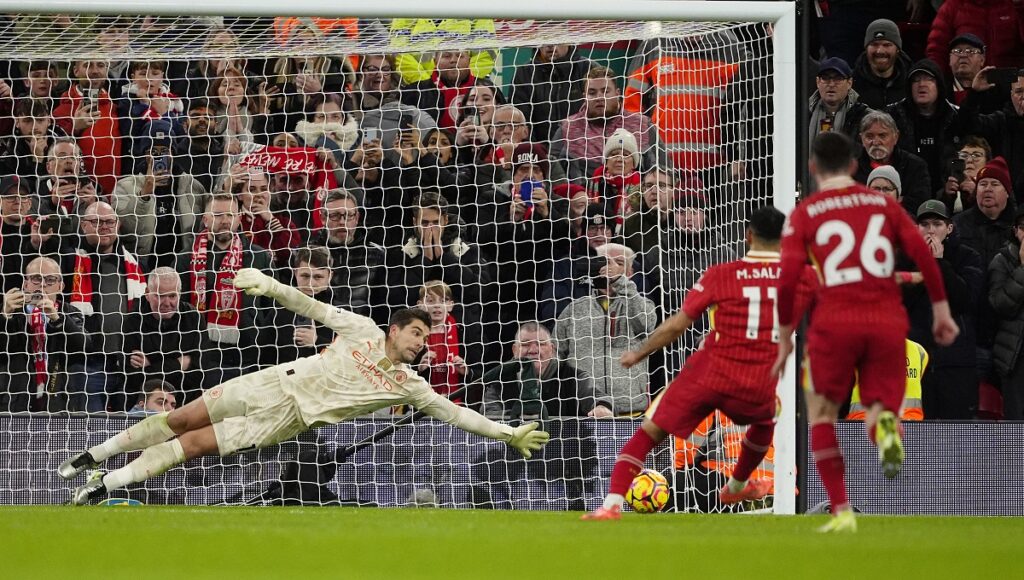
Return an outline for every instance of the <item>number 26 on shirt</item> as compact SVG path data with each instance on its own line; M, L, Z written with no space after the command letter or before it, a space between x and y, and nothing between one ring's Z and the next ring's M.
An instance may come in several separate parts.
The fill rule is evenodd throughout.
M858 255L859 264L839 268L857 249L857 236L850 224L840 220L832 220L825 222L818 228L815 241L817 245L824 246L838 236L839 242L824 261L822 271L825 286L831 287L863 281L865 272L872 277L887 278L893 276L894 266L894 252L890 240L881 233L886 217L880 213L871 216L860 244Z

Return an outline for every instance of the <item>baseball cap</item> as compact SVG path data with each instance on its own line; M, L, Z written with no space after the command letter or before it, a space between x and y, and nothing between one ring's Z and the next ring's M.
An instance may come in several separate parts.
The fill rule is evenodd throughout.
M918 207L916 215L919 220L928 215L934 215L948 221L950 219L949 212L945 203L939 200L933 199L924 202Z
M986 52L986 46L983 40L981 40L978 36L968 33L957 35L949 42L948 47L950 49L960 44L966 44L972 46L981 50L983 54Z
M0 196L12 195L14 189L18 189L22 195L31 195L31 192L27 184L17 175L10 175L0 178Z
M845 60L838 57L831 57L822 61L819 65L817 75L820 76L825 72L830 70L838 73L845 78L849 78L852 77L852 70Z

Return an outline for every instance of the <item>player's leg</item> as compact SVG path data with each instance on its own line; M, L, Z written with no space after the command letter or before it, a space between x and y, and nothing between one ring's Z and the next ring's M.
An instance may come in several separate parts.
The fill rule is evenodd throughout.
M65 461L58 469L59 475L65 479L72 479L84 470L94 468L107 459L121 453L143 449L162 443L180 434L210 425L210 417L205 399L201 398L170 412L150 416L109 438L103 442Z
M208 424L198 429L185 432L180 437L146 448L140 456L122 468L106 473L98 472L99 476L90 478L84 485L75 490L71 502L76 505L85 505L89 500L103 496L112 491L159 475L189 459L217 453L219 449L214 427Z
M867 410L865 417L865 427L869 438L878 448L879 459L884 475L889 478L895 477L901 469L904 459L904 451L899 413L906 391L906 359L905 332L902 326L889 329L879 329L860 370L860 383L861 399Z
M707 391L696 384L686 384L691 373L683 371L651 405L640 427L622 448L613 468L608 492L601 508L583 516L584 520L618 519L625 494L634 478L643 468L646 456L671 433L686 438L714 408L706 399Z
M731 504L762 499L772 492L773 483L769 480L761 479L751 479L754 470L760 465L771 446L774 433L774 422L750 424L741 442L741 452L733 471L725 486L720 491L720 501L725 504Z
M811 447L818 472L827 493L834 518L819 531L826 532L856 531L856 524L848 499L845 481L845 463L835 430L840 408L848 396L854 382L854 373L862 347L861 342L839 332L817 331L812 327L808 342L806 399L809 423L811 427Z

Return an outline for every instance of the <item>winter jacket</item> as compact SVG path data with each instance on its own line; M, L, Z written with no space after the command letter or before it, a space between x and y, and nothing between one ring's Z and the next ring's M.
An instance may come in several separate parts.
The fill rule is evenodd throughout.
M566 174L569 180L584 184L604 162L604 146L607 139L617 129L624 128L635 136L643 160L640 166L645 167L657 164L661 167L670 167L667 154L659 139L656 128L646 116L638 113L621 112L608 119L587 119L585 106L576 113L563 120L553 139L550 153L552 157L566 162L567 167Z
M1011 0L945 0L935 16L927 40L926 55L937 63L946 63L944 68L948 68L948 56L949 42L958 35L969 33L978 36L986 45L985 66L1008 67L1019 67L1024 61L1024 4L1016 4Z
M331 328L318 322L299 315L275 302L274 304L260 312L259 342L262 348L261 363L266 366L288 363L301 358L314 355L334 341L335 333ZM305 346L298 346L295 341L295 331L298 326L313 326L316 331L316 344ZM334 305L332 290L328 289L313 296L314 300Z
M67 388L69 365L82 365L85 351L89 350L89 337L84 331L84 323L82 314L65 302L59 306L60 318L55 322L48 320L45 325L48 381L46 385L46 402L35 402L35 371L31 353L33 352L27 314L23 311L13 313L10 317L0 316L0 375L4 375L0 385L6 384L6 390L0 390L0 412L16 412L37 409L55 411L76 409L67 409Z
M537 377L533 360L514 359L488 370L483 376L484 390L482 412L485 416L498 420L517 420L524 417L536 417L542 419L550 417L585 417L599 403L610 407L610 401L595 401L593 383L587 375L569 363L552 360L541 377Z
M1019 362L1024 340L1024 267L1019 258L1020 246L1016 243L1008 243L997 255L992 262L988 271L989 279L988 300L998 317L993 348L993 358L995 369L1005 376L1015 369Z
M104 192L111 192L121 174L121 157L122 153L121 136L118 115L115 104L104 89L96 101L100 115L93 125L74 135L81 151L86 174L95 177ZM53 115L57 125L69 135L73 133L74 115L82 105L83 96L77 85L73 85L62 97Z
M120 221L120 231L125 235L137 254L141 256L151 255L157 247L156 236L170 233L175 239L171 244L161 244L160 250L174 252L191 251L194 231L200 226L208 195L202 184L191 176L182 174L171 176L172 190L165 195L172 197L166 204L160 202L157 192L145 197L140 196L146 180L146 175L131 175L118 180L111 198L111 203ZM158 231L159 223L164 220L170 220L172 227L166 232Z
M933 192L942 189L949 172L946 168L946 162L954 158L961 146L962 129L957 108L940 96L935 114L930 117L925 117L919 113L910 96L888 107L886 111L893 117L900 132L897 147L921 157L927 164L930 180L930 187ZM914 126L920 123L928 123L936 126L936 154L929 158L924 155L925 151L920 149ZM909 185L904 182L904 188Z
M1011 203L995 220L990 220L975 206L954 216L953 222L963 244L975 250L980 256L983 270L987 270L996 256L1010 238L1013 221L1014 209ZM989 304L983 300L979 308L977 324L977 340L979 347L991 348L996 325L996 315ZM988 287L983 285L982 294L988 293Z
M534 60L517 67L509 97L510 102L523 112L531 129L531 141L547 145L553 138L562 120L567 118L571 112L579 109L583 102L583 82L593 63L578 54L575 47L571 47L565 57L556 61L544 63Z
M960 328L960 334L952 345L945 347L936 346L932 333L932 308L931 301L923 284L903 285L903 302L910 320L909 339L923 346L930 355L929 367L939 368L962 367L973 368L976 364L976 328L978 311L986 298L984 292L986 271L977 252L961 242L955 231L944 241L944 257L937 260L946 290L952 315ZM912 265L905 259L905 263L898 266L897 270L917 270L916 265Z
M892 152L887 164L893 166L899 175L903 186L901 205L914 216L921 203L933 198L934 190L931 185L931 179L927 164L918 156L903 149L897 145ZM861 183L865 183L872 169L872 161L866 150L862 150L858 163L858 169L854 176L855 180Z
M563 311L556 322L554 334L557 344L559 359L571 362L595 381L595 398L601 401L612 400L612 412L619 415L643 412L649 404L649 373L646 359L627 370L617 362L623 353L637 349L655 328L657 317L654 303L639 294L634 283L621 275L612 285L612 295L605 308L605 296L591 295L575 300Z
M871 109L861 101L860 95L855 90L851 89L846 100L840 105L835 116L835 124L839 127L834 127L833 131L837 129L852 139L855 143L859 144L860 123L863 118ZM816 90L809 100L808 108L810 117L809 129L809 136L811 140L818 134L820 127L820 121L826 114L824 105L821 100L821 94Z
M965 134L975 134L985 137L991 145L995 156L1002 156L1006 160L1013 183L1014 193L1017 197L1018 202L1024 201L1024 116L1017 113L1012 104L1008 104L1000 111L988 114L978 114L984 92L978 94L972 90L961 106L960 115Z
M866 53L862 53L855 63L853 73L853 88L859 95L860 101L872 109L883 110L888 106L899 101L907 96L907 75L913 62L904 53L899 52L896 59L894 74L888 78L882 78L875 75L871 69L866 57Z
M140 300L134 323L126 320L126 327L133 327L142 330L136 336L141 340L137 344L125 344L126 351L140 350L151 364L139 370L130 366L126 391L130 393L140 391L145 380L158 379L167 381L176 389L187 393L199 389L201 385L200 362L201 352L205 349L206 322L200 313L187 303L180 302L178 311L165 321L154 315L147 300ZM188 369L183 370L180 360L184 355L190 358Z

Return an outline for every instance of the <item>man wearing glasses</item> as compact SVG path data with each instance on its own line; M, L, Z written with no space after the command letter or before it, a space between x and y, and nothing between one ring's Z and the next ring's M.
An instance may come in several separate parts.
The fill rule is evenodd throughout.
M21 288L24 266L34 255L38 255L41 241L38 235L38 222L29 218L32 196L26 182L17 176L7 176L0 179L0 255L0 292L13 288Z
M816 80L816 90L809 100L809 110L810 114L809 133L810 139L822 132L841 131L856 142L861 119L871 109L861 101L859 95L853 88L852 70L846 61L837 57L824 59L820 64Z
M0 412L82 410L84 401L79 400L69 401L68 385L69 365L80 365L89 340L83 329L82 314L61 299L64 285L59 265L50 258L38 257L28 263L24 271L23 286L9 289L3 296L0 338Z
M64 271L69 274L71 306L84 314L84 325L91 338L92 348L86 358L86 411L101 412L109 409L125 411L124 389L126 364L125 343L135 344L139 340L126 336L124 319L133 312L145 294L146 284L136 257L125 248L119 239L118 230L119 221L112 207L104 202L95 202L84 210L80 220L81 240L75 251L65 257Z

